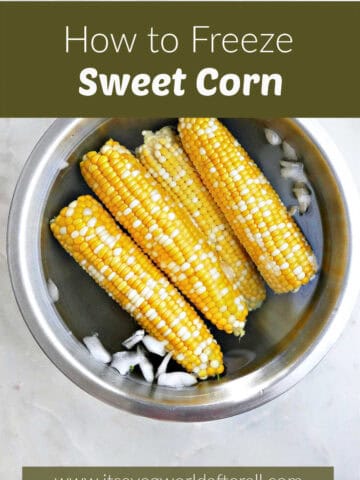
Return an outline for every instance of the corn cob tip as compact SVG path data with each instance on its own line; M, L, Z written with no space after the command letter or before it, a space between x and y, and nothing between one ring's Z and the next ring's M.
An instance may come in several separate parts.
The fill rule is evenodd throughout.
M141 132L144 139L144 142L147 142L154 134L154 132L150 130L144 130Z
M159 148L166 143L169 143L169 140L176 139L177 135L175 128L171 126L165 126L154 132L150 130L143 130L142 133L144 141L144 144L149 145L153 142L158 143L158 148ZM141 148L141 146L137 148Z
M116 141L111 138L106 141L106 143L100 148L100 153L104 155L111 151L114 151L119 153L120 154L131 154L131 152L124 146L117 141Z

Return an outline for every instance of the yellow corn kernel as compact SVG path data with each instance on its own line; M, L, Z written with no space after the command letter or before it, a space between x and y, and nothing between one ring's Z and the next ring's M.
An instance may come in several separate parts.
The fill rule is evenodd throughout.
M222 262L224 271L228 274L243 295L250 309L258 308L265 298L265 290L262 280L248 255L241 246L223 214L203 184L198 173L184 151L180 141L174 130L169 127L165 127L155 133L144 131L144 144L137 149L137 155L142 164L170 195L173 195L176 201L181 203L188 212L196 226L200 229L207 241L215 247Z
M182 118L179 122L180 137L185 150L197 169L202 179L225 215L234 231L270 287L277 293L296 291L300 286L309 282L317 271L317 262L312 250L295 222L268 181L254 162L226 128L216 118Z
M125 228L142 249L207 318L219 328L235 335L243 335L247 311L247 306L237 288L233 285L223 271L215 250L205 241L200 231L192 222L187 212L176 203L151 176L133 155L116 142L111 140L101 149L101 153L91 152L85 155L81 164L81 171L86 181L120 224Z
M173 358L187 370L202 378L222 373L224 369L221 350L204 323L176 289L129 237L118 227L113 219L95 199L88 195L80 197L61 210L59 214L50 224L52 232L63 247L94 280L151 335L157 339L166 342L166 349L173 354Z

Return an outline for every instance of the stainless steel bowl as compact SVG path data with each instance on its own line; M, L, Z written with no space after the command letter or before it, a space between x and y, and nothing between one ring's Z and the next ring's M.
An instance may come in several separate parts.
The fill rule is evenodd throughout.
M48 356L65 374L86 391L112 405L144 416L182 421L203 421L235 415L265 403L291 387L317 364L340 334L350 313L357 290L358 281L355 277L355 267L359 265L359 253L352 247L360 231L355 209L358 199L343 158L331 140L314 120L266 119L223 119L262 168L287 205L294 203L290 182L280 178L279 165L282 149L268 145L263 134L264 126L275 129L301 153L313 190L313 200L309 213L297 219L321 263L321 271L315 280L295 294L276 296L270 293L263 307L250 315L246 335L240 342L231 336L216 334L223 347L228 373L219 380L206 381L190 388L176 390L145 383L139 376L121 377L113 369L101 365L91 357L81 342L83 336L96 332L109 350L117 351L122 342L136 327L132 319L115 304L75 263L60 247L50 234L49 221L66 203L88 190L79 173L78 162L85 151L98 148L109 135L131 148L140 144L142 129L155 129L166 124L175 123L174 119L120 119L64 119L55 121L34 149L21 175L13 198L8 227L8 259L14 291L22 313L33 335ZM47 289L47 281L50 277L60 290L60 300L53 305Z

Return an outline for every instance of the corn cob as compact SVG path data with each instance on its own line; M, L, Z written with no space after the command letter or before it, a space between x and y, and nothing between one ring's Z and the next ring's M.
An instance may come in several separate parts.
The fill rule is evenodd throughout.
M174 195L176 201L182 204L209 243L213 245L222 261L225 272L229 272L230 276L243 295L250 309L259 308L265 297L265 289L262 281L246 252L241 246L222 213L203 184L197 172L184 151L178 137L170 127L165 127L154 134L148 131L144 132L144 144L137 149L137 155L142 164L170 195Z
M239 239L244 246L268 284L277 293L296 291L300 286L309 282L317 271L316 259L309 245L277 194L254 162L226 128L215 118L182 118L179 122L180 138L187 153L200 174L205 184L222 210Z
M101 153L91 152L85 155L80 165L83 176L87 182L118 222L122 224L136 242L168 276L173 283L188 297L205 316L220 329L236 335L243 335L247 309L246 305L241 295L224 273L215 251L204 239L200 231L192 222L186 211L173 201L130 152L116 142L111 140L101 149Z
M60 214L51 222L51 229L54 235L67 252L73 257L92 278L150 334L160 341L165 341L167 350L173 353L173 358L188 371L203 379L223 372L222 354L219 346L201 319L176 289L129 237L116 224L112 218L94 198L87 195L80 197L61 210Z

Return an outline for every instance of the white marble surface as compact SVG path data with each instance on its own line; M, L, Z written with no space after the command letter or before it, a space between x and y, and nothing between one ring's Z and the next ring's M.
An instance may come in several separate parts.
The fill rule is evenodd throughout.
M360 336L359 301L342 337L320 365L293 389L274 401L254 411L229 419L203 424L178 424L154 421L124 413L106 405L84 393L57 370L40 350L27 329L18 311L11 289L6 266L5 235L8 208L15 183L22 166L35 143L52 121L48 119L0 119L0 222L1 226L0 259L0 479L19 480L22 465L273 465L335 465L337 480L354 480L360 478L359 457L360 431L360 377L359 340ZM325 126L343 151L352 170L355 181L360 191L360 119L327 119L320 122Z

